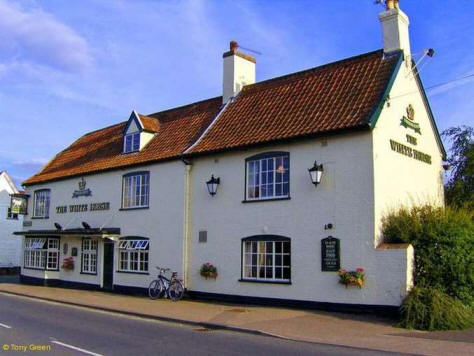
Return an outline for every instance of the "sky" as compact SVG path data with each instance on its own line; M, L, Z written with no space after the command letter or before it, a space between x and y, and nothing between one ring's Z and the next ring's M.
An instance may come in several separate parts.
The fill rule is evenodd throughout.
M320 65L382 48L382 37L378 14L384 8L370 0L150 0L0 0L0 171L6 169L17 185L35 173L59 152L85 133L126 120L133 109L147 114L221 95L222 89L222 53L228 50L230 40L237 40L241 46L257 51L257 81L263 80ZM452 126L474 125L474 77L456 81L452 80L474 74L474 21L472 17L472 0L400 0L400 6L410 19L410 37L414 60L420 59L424 49L435 48L435 56L422 62L421 75L440 132Z

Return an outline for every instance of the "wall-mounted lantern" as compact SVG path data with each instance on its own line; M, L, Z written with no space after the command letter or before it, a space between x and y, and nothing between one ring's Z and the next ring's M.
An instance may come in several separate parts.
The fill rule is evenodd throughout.
M216 194L218 185L220 184L220 178L215 178L212 174L210 180L206 182L207 187L210 195L213 196Z
M89 230L91 229L90 225L86 222L82 222L82 225L84 229Z
M318 161L315 161L313 167L309 168L308 171L310 175L311 181L315 186L316 187L321 182L323 171L324 171L323 166L322 164L318 165L317 162Z
M59 223L55 222L54 225L57 230L62 230L62 227Z

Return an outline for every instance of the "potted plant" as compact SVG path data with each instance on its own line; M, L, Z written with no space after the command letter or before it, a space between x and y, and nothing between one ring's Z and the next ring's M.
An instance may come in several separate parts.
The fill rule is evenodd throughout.
M361 289L364 284L365 280L365 276L364 269L359 267L354 271L347 271L341 268L338 272L339 278L339 283L345 285L346 287L351 286L356 286Z
M67 270L74 270L74 258L72 257L68 257L64 258L62 263L61 268Z
M212 278L216 279L218 275L217 270L217 268L210 263L208 262L204 264L203 264L200 269L200 275L206 278L206 279L211 278Z

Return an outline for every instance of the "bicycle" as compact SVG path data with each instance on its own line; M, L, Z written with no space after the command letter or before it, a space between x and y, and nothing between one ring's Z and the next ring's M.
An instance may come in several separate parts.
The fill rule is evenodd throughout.
M184 287L181 281L177 277L177 272L172 272L171 279L169 279L163 275L171 269L167 268L163 268L156 266L159 271L158 277L150 283L148 290L149 297L154 300L162 297L165 295L173 301L178 301L183 297L184 293Z

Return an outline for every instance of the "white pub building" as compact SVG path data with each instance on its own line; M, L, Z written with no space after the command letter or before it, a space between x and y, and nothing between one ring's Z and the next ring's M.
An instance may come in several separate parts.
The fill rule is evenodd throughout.
M58 154L38 173L23 183L29 198L22 231L15 233L23 237L22 282L124 292L145 292L157 272L155 266L168 267L178 272L191 296L224 300L332 308L393 308L399 306L412 284L413 252L412 246L384 244L380 232L381 220L390 211L402 205L433 203L443 204L442 163L445 153L429 104L410 52L408 17L399 9L398 1L386 0L386 10L379 14L383 35L383 49L261 82L255 80L256 59L239 51L237 42L231 42L229 51L223 54L223 95L184 106L146 115L133 111L127 121L86 134ZM338 269L352 270L365 269L365 282L362 288L339 284ZM205 278L199 274L201 266L208 262L217 267L217 278Z

